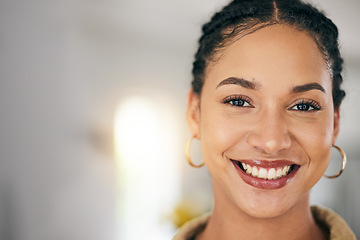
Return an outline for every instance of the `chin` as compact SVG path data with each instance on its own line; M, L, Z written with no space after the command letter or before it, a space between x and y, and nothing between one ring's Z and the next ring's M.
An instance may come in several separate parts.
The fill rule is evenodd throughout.
M262 205L254 207L246 207L243 211L248 215L254 218L269 219L278 217L282 215L288 211L288 208L286 208L283 206L273 206L268 204L266 205Z
M308 193L303 196L297 196L294 194L289 197L280 193L261 191L255 191L249 195L245 200L242 196L238 196L237 200L235 200L235 204L240 211L253 218L257 218L266 219L275 218L287 214L291 213L294 207L300 205L309 203L307 199Z

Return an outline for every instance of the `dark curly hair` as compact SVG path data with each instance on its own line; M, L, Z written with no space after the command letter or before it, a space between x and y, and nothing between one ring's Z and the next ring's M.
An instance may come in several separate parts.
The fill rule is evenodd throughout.
M272 25L281 24L293 27L299 30L308 32L315 42L323 56L326 63L332 74L332 92L334 105L335 109L339 107L346 93L340 87L343 80L341 76L343 60L340 54L338 39L338 30L335 24L320 11L311 5L300 0L233 0L219 12L212 17L211 21L202 26L202 35L199 41L199 47L193 63L193 75L192 90L200 96L204 80L207 63L216 61L215 56L221 49L242 37L252 33L262 28Z

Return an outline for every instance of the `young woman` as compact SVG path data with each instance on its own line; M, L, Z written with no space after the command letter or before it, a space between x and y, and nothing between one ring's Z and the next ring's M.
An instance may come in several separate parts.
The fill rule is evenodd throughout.
M345 93L340 89L342 62L338 46L338 32L336 26L318 10L308 4L295 0L236 0L214 15L210 22L203 26L203 34L199 41L199 47L193 66L193 80L188 99L187 121L191 132L196 139L200 140L203 158L212 178L214 197L214 206L211 215L194 220L179 230L173 240L198 239L202 240L255 239L302 239L355 239L354 235L342 218L330 210L309 206L309 192L324 174L329 163L331 150L335 143L339 130L339 108ZM338 176L345 166L346 158L341 149L335 146L343 156L343 166ZM194 165L189 157L190 164Z

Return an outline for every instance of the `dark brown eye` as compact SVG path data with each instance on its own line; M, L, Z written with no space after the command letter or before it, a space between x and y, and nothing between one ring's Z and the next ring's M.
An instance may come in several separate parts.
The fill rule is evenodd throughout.
M253 105L249 102L251 102L250 98L249 100L244 96L232 96L225 98L223 101L223 103L232 105L238 107L253 107Z
M297 109L298 110L303 111L307 111L311 109L312 107L310 105L306 104L298 104L296 105Z
M244 105L246 102L244 100L240 99L236 100L231 100L229 103L236 106L244 106Z
M290 110L301 111L305 111L303 112L310 111L314 111L321 110L321 106L316 102L312 100L310 101L303 101L294 105L294 106L290 108Z

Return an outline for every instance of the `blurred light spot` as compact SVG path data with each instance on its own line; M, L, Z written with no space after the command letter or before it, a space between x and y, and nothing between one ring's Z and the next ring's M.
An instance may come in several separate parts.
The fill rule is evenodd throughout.
M139 96L135 96L127 99L120 104L115 116L115 149L118 168L119 180L119 203L120 239L171 239L171 225L165 221L166 214L170 212L178 198L179 192L179 181L180 175L175 156L179 137L176 131L176 120L171 118L172 114L166 104L154 104L152 99Z

